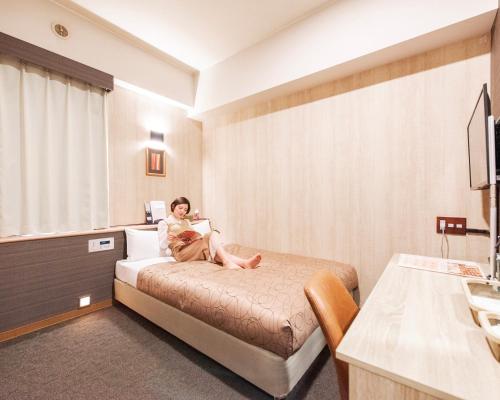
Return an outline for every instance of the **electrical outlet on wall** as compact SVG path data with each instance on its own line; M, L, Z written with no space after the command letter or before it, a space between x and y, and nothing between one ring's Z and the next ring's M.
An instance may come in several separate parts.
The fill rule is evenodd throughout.
M436 220L436 233L442 233L444 228L444 233L447 234L462 235L466 235L466 218L456 217L442 217L438 216Z

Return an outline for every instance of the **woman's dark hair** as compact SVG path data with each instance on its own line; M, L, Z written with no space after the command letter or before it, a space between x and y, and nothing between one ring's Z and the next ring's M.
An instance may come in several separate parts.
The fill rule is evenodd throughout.
M189 214L190 210L190 204L189 200L185 197L178 197L171 203L170 207L172 212L173 212L176 206L182 204L187 204L188 208L187 210L187 214Z

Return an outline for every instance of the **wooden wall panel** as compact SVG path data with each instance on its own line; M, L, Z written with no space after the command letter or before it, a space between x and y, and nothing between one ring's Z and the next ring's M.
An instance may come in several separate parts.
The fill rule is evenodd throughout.
M293 95L227 115L220 113L209 116L203 126L203 210L224 233L228 240L266 249L333 259L353 264L359 271L361 299L366 298L394 252L440 256L441 237L435 233L435 218L439 215L467 217L470 227L485 228L488 220L487 193L470 191L468 185L466 126L483 82L489 82L490 43L487 35L406 59ZM449 237L450 257L485 261L488 253L488 239L480 237Z
M162 102L117 86L109 96L109 161L110 183L110 226L145 223L144 202L152 200L165 200L168 206L175 197L186 196L191 200L193 208L201 208L202 128L199 122L187 118L185 111ZM145 149L152 130L165 133L165 141L167 148L166 177L145 176Z
M41 320L51 316L78 309L79 296L91 294L92 304L112 298L114 271L116 261L125 257L125 244L124 231L119 232L16 242L0 243L0 332ZM88 240L114 236L115 244L114 250L92 253L88 253Z

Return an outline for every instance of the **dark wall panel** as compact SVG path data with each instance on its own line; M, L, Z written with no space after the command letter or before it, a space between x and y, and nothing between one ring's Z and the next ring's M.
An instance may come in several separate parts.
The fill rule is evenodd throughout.
M109 91L113 90L114 81L113 76L83 64L29 43L0 32L0 53L4 53L46 68L83 81Z
M91 302L95 303L112 298L114 270L116 261L125 257L125 246L124 231L119 232L4 243L0 243L0 331L8 330L66 312L78 309L79 296L91 294ZM88 240L114 236L115 244L114 250L88 253Z

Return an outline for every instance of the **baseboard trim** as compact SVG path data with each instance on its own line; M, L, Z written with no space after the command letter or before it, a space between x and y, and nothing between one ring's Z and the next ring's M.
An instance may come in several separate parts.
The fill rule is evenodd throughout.
M94 312L112 306L112 299L108 299L106 300L92 304L82 309L74 310L53 316L46 319L18 327L8 331L0 332L0 342L6 341L50 326Z

